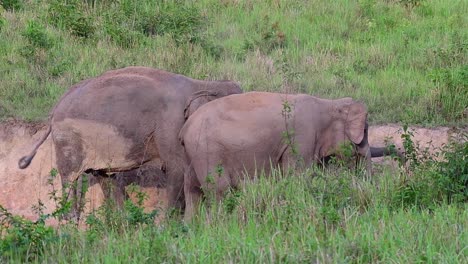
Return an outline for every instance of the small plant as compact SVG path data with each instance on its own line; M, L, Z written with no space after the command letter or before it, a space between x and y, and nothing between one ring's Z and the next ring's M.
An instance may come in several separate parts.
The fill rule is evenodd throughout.
M468 202L468 134L461 134L461 143L452 142L443 148L442 153L443 160L438 162L437 173L441 175L442 178L446 178L443 188L445 192L448 203L459 202Z
M288 100L284 100L282 104L283 108L282 109L282 114L284 121L285 126L285 130L282 135L284 143L288 145L293 156L294 156L299 159L298 154L299 156L298 148L294 141L295 137L294 135L294 131L290 126L290 120L293 116L292 111L293 113L293 106Z
M256 33L256 34L247 37L244 41L239 55L243 57L250 51L257 49L265 54L270 54L273 50L282 48L286 47L287 41L285 33L281 31L279 22L271 22L270 18L267 14L263 19L256 23L252 31Z
M242 193L240 190L230 189L229 190L226 194L224 199L223 200L223 204L226 212L228 213L232 213L237 206L239 205L242 194Z
M180 44L189 42L194 43L201 43L203 38L202 33L205 26L205 18L200 14L200 10L193 5L178 3L163 2L158 7L155 13L146 12L140 23L141 32L148 36L155 35L161 35L170 34L177 44Z
M3 8L9 11L18 10L22 8L23 6L23 1L21 0L0 0L0 5L4 7Z
M222 176L224 172L224 168L222 164L223 163L218 163L215 169L217 176L220 177Z
M54 0L50 2L48 13L49 18L53 25L69 30L71 34L79 37L88 38L92 36L95 30L91 17L85 14L84 8L82 2L77 0L67 1Z
M148 199L148 195L140 190L137 185L131 185L128 190L129 193L134 193L137 198L136 204L131 201L133 200L127 199L124 203L124 207L126 214L126 219L129 225L146 224L150 224L154 222L154 218L159 214L157 209L145 214L143 204L146 199Z
M3 11L4 11L1 7L0 5L0 33L6 24L6 20L3 16Z
M36 221L32 221L20 216L16 216L9 212L7 209L0 205L0 251L1 255L0 260L4 257L20 256L23 261L30 261L42 255L44 246L57 240L58 236L52 227L46 225L46 220L50 218L60 218L63 212L67 210L60 206L67 203L63 202L56 194L54 189L50 194L51 198L58 204L57 208L50 214L45 213L45 206L41 200L39 200L37 205L33 205L32 209L37 214L38 218ZM57 176L57 172L54 168L51 172L51 176L47 182L53 187L53 179Z
M406 7L406 8L411 9L415 7L417 7L421 5L421 3L425 0L399 0L399 3Z
M415 206L418 208L427 208L443 202L451 203L466 202L468 199L468 192L467 188L468 184L468 136L463 133L461 143L453 142L444 147L440 152L430 155L426 149L421 150L413 141L413 134L407 130L407 126L404 126L403 141L406 151L407 169L403 174L396 191L393 196L393 202L397 207L402 206ZM441 160L434 158L439 156Z
M406 124L404 125L403 126L403 132L401 136L401 137L403 141L403 146L405 150L405 159L410 165L410 167L413 167L419 165L419 162L417 154L417 150L415 144L412 139L414 135L412 131L408 129L408 125Z
M125 16L121 13L117 11L109 12L104 15L104 29L106 33L112 41L121 47L126 48L130 48L135 47L139 45L143 36L141 33L136 31L132 28L127 25L129 24L125 22Z
M26 261L31 260L42 254L43 247L49 242L54 241L57 237L53 229L45 224L45 220L42 216L36 221L32 221L19 216L15 216L8 211L7 209L0 205L0 251L1 255L0 260L4 257L21 256L25 262Z
M22 34L29 42L34 48L38 48L49 49L53 47L54 43L52 39L46 31L44 27L38 22L33 20L29 20L26 27L23 31Z
M133 194L137 199L136 203L132 202L132 200L128 199L124 201L123 208L118 208L116 202L110 199L106 199L106 201L98 210L87 216L86 221L89 230L87 236L92 240L98 237L98 235L110 231L123 232L130 227L137 227L144 224L152 224L158 213L157 209L147 213L144 210L143 203L149 197L135 185L130 185L127 190L128 194Z

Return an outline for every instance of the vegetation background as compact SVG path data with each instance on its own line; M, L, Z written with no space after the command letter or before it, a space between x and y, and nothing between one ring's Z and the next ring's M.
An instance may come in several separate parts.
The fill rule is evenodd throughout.
M230 79L238 81L246 91L254 90L305 93L332 98L350 96L367 104L371 123L396 122L426 125L445 125L466 126L468 118L468 0L338 0L334 1L304 0L204 0L197 1L105 0L0 0L0 119L15 118L28 121L45 120L51 108L69 87L80 80L96 76L108 70L133 65L150 66L201 79ZM158 227L129 219L147 219L137 210L128 210L129 218L104 210L105 220L91 219L89 231L79 231L70 227L52 231L39 222L26 224L1 210L0 218L18 229L4 229L0 251L3 259L14 262L29 260L39 262L119 262L131 260L138 262L386 262L468 262L467 233L467 144L457 147L448 163L434 161L430 158L411 156L412 171L391 172L384 169L372 181L343 169L324 172L317 171L297 172L294 177L276 176L258 180L229 195L221 205L214 205L198 222L188 225L171 220Z

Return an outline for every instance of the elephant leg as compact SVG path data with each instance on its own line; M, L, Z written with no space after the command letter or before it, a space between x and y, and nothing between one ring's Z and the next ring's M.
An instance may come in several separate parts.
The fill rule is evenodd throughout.
M200 204L201 199L202 195L202 191L200 187L200 184L197 178L192 166L184 172L184 185L185 207L184 218L186 222L190 221L194 215Z
M184 205L184 173L183 169L178 166L168 166L166 170L167 170L167 191L168 207L176 210L176 212L183 212L185 206Z
M110 176L104 175L95 175L102 190L104 194L105 200L107 203L114 204L119 209L123 209L124 202L126 198L125 186L126 186L124 181L122 181L114 175Z
M73 135L60 135L54 134L54 143L56 154L58 172L61 175L63 198L71 202L71 212L65 215L65 219L72 219L79 220L81 208L80 204L82 204L83 195L81 194L83 187L82 177L79 182L78 180L83 172L83 162L84 158L80 141ZM78 191L80 195L77 195Z

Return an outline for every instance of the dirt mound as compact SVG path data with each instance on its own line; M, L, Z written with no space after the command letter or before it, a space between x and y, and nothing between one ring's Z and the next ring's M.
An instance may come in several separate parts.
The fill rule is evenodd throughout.
M463 133L468 133L468 128L442 127L431 128L415 127L411 127L407 130L412 133L414 143L422 149L428 148L429 153L439 152L441 148L452 140L460 140L459 136ZM369 130L369 141L372 146L385 146L387 142L394 143L398 149L403 149L403 141L401 136L404 131L402 126L394 124L387 124L385 125L371 126Z
M50 137L43 143L29 167L23 170L18 169L18 160L29 153L34 145L45 132L47 128L45 124L39 123L25 123L12 120L0 124L0 203L14 214L19 214L31 219L37 217L32 208L39 200L43 202L49 212L54 209L55 205L49 194L53 189L60 190L62 186L58 177L50 184L48 182L51 169L56 168L54 148ZM428 146L430 151L436 151L462 130L465 134L468 130L444 127L439 127L434 129L413 127L414 141L421 146ZM392 124L370 127L369 140L372 146L385 146L387 141L392 142L399 148L403 148L401 136L403 130L401 126ZM162 186L150 187L155 185L147 184L142 188L150 197L145 203L146 209L164 208L166 204L165 197L165 190ZM102 205L104 195L103 191L96 182L90 181L91 185L86 198L87 202L86 211L88 212ZM148 175L143 175L142 181L149 181Z

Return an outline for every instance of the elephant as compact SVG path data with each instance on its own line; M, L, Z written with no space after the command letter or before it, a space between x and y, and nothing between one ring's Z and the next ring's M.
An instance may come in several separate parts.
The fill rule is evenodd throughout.
M184 175L185 217L188 221L192 217L201 197L208 190L219 200L227 189L238 187L245 174L251 177L260 171L264 171L266 176L271 167L279 167L284 171L299 164L308 165L322 160L339 152L340 147L347 142L351 143L358 159L365 162L367 173L371 173L371 149L368 142L367 119L368 112L365 105L350 98L331 100L323 99L303 94L287 94L260 92L250 92L224 97L201 106L194 114L190 116L180 131L179 138L185 149L187 162ZM390 152L384 148L374 148L376 157Z
M30 154L21 158L18 164L22 170L29 165L41 144L51 135L56 153L57 169L64 185L76 181L83 172L101 175L134 170L146 163L157 164L167 173L168 203L170 207L183 208L183 166L185 157L183 148L178 141L178 133L189 115L202 105L212 100L232 94L242 93L242 89L237 82L227 80L217 81L196 80L185 76L147 67L133 66L109 71L97 77L85 80L71 87L62 97L52 110L49 119L48 130L34 147ZM76 205L69 216L77 218L79 214ZM68 196L75 197L69 191Z

